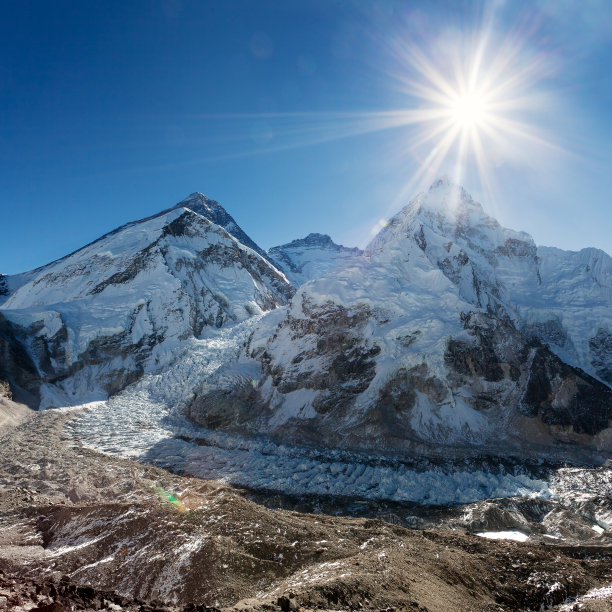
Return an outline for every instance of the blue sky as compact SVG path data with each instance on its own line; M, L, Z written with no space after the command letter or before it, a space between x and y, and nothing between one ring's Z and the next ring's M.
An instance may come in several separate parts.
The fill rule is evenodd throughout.
M494 2L245 1L146 0L126 2L0 0L0 204L1 210L0 273L16 273L58 258L125 222L150 215L199 190L220 202L264 249L316 231L328 233L339 243L364 246L381 219L388 218L430 181L429 163L436 141L414 144L436 126L403 121L403 112L427 111L429 101L415 95L414 84L425 78L415 70L414 54L423 55L449 79L453 63L469 67L475 40L488 33L483 62L497 58L502 78L516 84L516 91L503 95L522 102L503 110L504 117L521 124L521 137L498 130L497 116L490 121L495 138L483 145L486 177L468 148L462 158L451 151L434 170L454 176L505 225L530 232L538 243L572 249L595 246L612 253L612 35L612 4L605 1L542 0ZM387 110L400 120L388 122Z

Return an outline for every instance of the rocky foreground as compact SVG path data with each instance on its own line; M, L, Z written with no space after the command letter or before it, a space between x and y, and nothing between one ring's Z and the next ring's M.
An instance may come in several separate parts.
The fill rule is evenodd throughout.
M180 476L127 460L112 458L77 446L63 428L74 412L40 412L0 435L0 610L201 610L208 608L243 610L321 609L402 610L532 610L549 609L612 610L611 590L604 588L612 583L612 548L605 534L579 544L542 539L533 543L488 540L442 525L437 529L410 529L372 518L352 518L270 509L249 499L247 493L216 482Z

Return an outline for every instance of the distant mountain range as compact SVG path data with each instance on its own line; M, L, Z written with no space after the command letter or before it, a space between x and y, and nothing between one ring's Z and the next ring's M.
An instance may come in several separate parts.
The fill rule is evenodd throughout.
M213 329L252 319L254 329L239 356L225 364L216 388L209 383L187 402L190 417L203 426L286 441L358 450L379 450L394 453L462 456L483 452L544 453L548 456L604 458L612 449L612 258L596 248L573 252L536 246L528 234L502 228L464 189L442 178L400 210L364 250L336 245L328 235L316 234L265 251L253 242L219 203L197 193L154 216L122 226L72 254L33 271L0 278L0 378L8 381L15 396L41 407L72 405L107 397L149 372L162 372L186 350L186 341ZM256 375L244 378L245 367Z

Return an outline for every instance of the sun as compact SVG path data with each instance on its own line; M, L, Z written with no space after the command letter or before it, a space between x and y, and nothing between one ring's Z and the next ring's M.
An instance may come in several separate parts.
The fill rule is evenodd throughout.
M449 114L455 126L463 130L483 128L487 121L487 97L483 93L476 91L468 91L451 100L449 104Z
M393 47L396 62L395 69L390 75L399 91L406 96L406 108L385 115L385 120L406 128L399 151L416 162L413 173L402 190L402 195L424 185L438 174L449 174L459 184L464 176L479 177L483 192L494 201L496 168L508 164L529 166L534 151L558 151L554 136L543 131L536 120L554 101L540 85L550 71L549 57L534 52L518 30L501 37L489 24L468 33L458 31L451 36L397 42Z
M534 155L567 153L559 144L557 135L544 130L541 118L556 105L557 97L546 89L546 82L557 69L552 55L539 50L530 43L538 24L523 23L519 26L498 28L492 15L483 15L482 22L464 30L458 27L432 34L417 35L411 24L408 32L400 18L397 32L385 33L385 47L389 52L389 64L382 73L389 79L394 100L399 100L399 106L385 110L352 110L280 112L214 115L209 118L231 120L262 121L270 135L264 146L246 147L228 157L239 157L272 153L385 131L394 135L389 138L392 148L389 158L411 166L396 197L396 203L424 188L439 175L446 174L460 184L464 177L479 180L482 194L490 201L497 201L496 176L499 168L532 168Z

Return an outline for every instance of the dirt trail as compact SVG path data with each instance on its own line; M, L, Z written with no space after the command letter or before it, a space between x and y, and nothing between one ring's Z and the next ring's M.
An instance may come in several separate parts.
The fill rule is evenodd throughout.
M45 411L0 436L0 582L0 609L27 610L54 602L68 609L151 610L153 600L159 609L196 609L194 605L253 610L308 609L333 609L449 611L539 610L612 583L612 551L609 546L568 546L491 541L458 531L410 530L377 520L346 518L269 509L248 500L241 492L222 483L179 476L128 460L109 457L74 445L74 440L64 433L64 424L74 413ZM586 600L580 610L612 610L609 600Z

